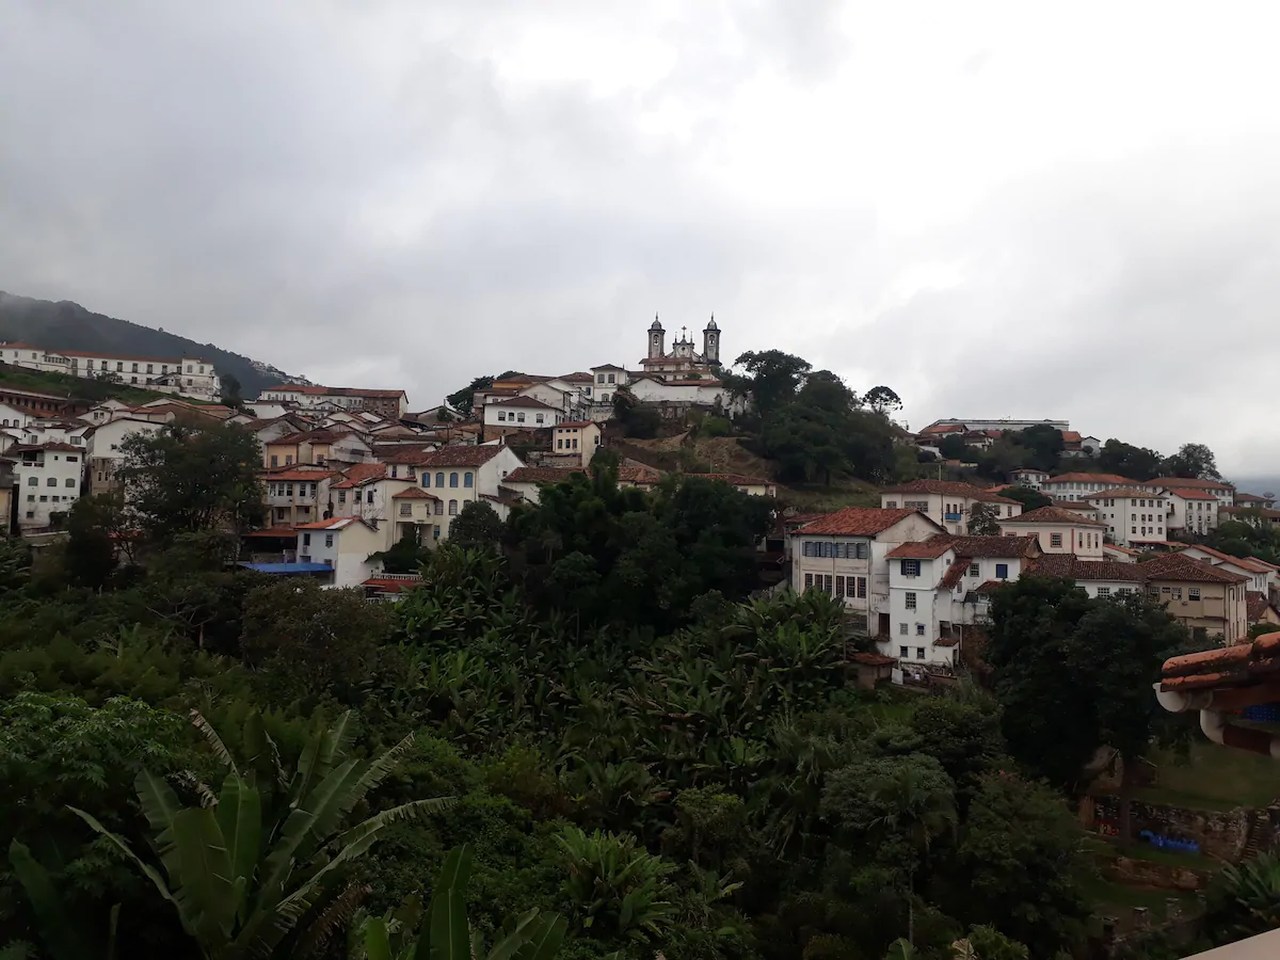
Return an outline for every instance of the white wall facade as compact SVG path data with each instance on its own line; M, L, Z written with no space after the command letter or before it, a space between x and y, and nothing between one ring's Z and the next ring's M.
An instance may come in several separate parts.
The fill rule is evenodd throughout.
M1154 541L1167 541L1166 519L1170 510L1168 500L1162 495L1147 494L1142 496L1089 496L1088 501L1095 506L1102 521L1107 524L1107 534L1113 542L1123 546L1132 546Z
M52 513L67 513L80 496L86 460L84 450L42 449L31 451L13 452L9 455L14 459L14 474L17 481L18 525L20 530L36 530L50 527Z

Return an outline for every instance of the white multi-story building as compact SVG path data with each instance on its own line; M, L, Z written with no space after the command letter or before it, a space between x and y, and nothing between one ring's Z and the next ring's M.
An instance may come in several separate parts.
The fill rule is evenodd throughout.
M1167 520L1167 528L1205 536L1217 527L1219 520L1219 508L1223 505L1220 496L1209 490L1195 487L1174 487L1165 491L1170 507Z
M267 388L260 393L257 402L276 402L292 408L330 410L353 410L368 411L393 419L399 419L404 416L408 408L407 396L403 390L393 389L374 389L292 384L283 384Z
M486 428L494 427L509 430L521 430L540 429L552 427L568 418L561 407L551 405L535 397L518 395L509 398L491 400L484 405L483 416Z
M146 357L105 352L41 348L30 344L13 342L0 344L0 356L6 363L41 371L61 373L85 378L110 380L159 392L168 393L210 401L219 400L221 393L221 382L212 362L197 357L166 358Z
M54 514L65 515L80 497L86 459L84 449L69 444L46 443L41 445L11 447L6 456L14 461L14 473L17 483L17 508L19 529L24 532L48 529L54 525Z
M1070 501L1081 501L1104 490L1119 487L1135 487L1146 488L1156 493L1160 488L1154 481L1146 482L1135 481L1115 474L1079 472L1071 472L1051 477L1041 481L1039 488L1041 492L1055 500Z
M946 532L958 535L966 534L973 508L977 503L993 507L998 520L1020 515L1024 506L1020 502L963 482L920 479L886 488L881 492L881 508L886 509L900 508L919 511L944 528Z
M1149 488L1125 486L1108 489L1086 496L1086 501L1095 507L1099 519L1106 524L1107 534L1111 541L1122 546L1140 547L1145 544L1163 542L1168 539L1166 524L1170 508L1168 497L1162 493L1153 493Z
M914 509L883 509L850 507L815 519L801 527L792 535L792 589L797 592L818 590L839 598L853 611L865 616L869 630L884 634L889 633L889 575L887 555L897 545L925 540L943 531L942 526Z
M916 662L952 667L958 664L966 626L984 621L989 611L990 589L1020 577L1024 564L1040 555L1035 537L1000 536L960 537L942 534L921 542L903 543L887 553L889 583L888 630L880 632L879 653L895 657L903 664Z
M163 425L151 420L129 416L121 416L92 428L86 449L89 465L88 472L90 493L95 494L106 493L117 488L116 472L125 458L124 444L129 437L136 434L151 435L161 430Z
M386 532L356 517L336 517L299 525L297 529L297 556L299 564L317 564L332 568L333 575L324 585L342 588L358 586L381 568L380 562L369 560L371 555L386 549L388 545Z
M1201 490L1212 494L1220 506L1233 506L1235 502L1235 486L1226 481L1193 478L1173 477L1157 477L1146 483L1167 491L1184 490Z
M1073 554L1081 557L1102 559L1106 524L1084 512L1050 506L1040 508L999 522L1001 533L1013 536L1036 536L1040 551L1045 554Z

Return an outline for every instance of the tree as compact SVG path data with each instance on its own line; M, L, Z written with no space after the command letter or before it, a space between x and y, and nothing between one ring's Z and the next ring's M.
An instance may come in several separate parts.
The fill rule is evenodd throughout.
M475 378L466 386L446 396L445 401L448 405L465 416L469 416L473 411L474 395L476 391L488 389L496 378L492 376L480 376Z
M1000 514L999 506L993 503L975 502L971 508L966 530L970 536L997 536L1001 533L998 521Z
M116 541L112 533L120 531L119 517L120 507L118 499L109 495L96 495L79 499L70 510L67 527L68 536L63 553L65 572L70 583L99 590L106 582L116 567Z
M32 562L32 553L30 545L26 540L18 537L0 537L0 594L20 589L30 581L30 573Z
M485 549L492 550L499 546L504 530L504 524L490 505L483 501L472 501L466 503L458 516L452 521L449 531L449 540L456 545L465 548Z
M1052 505L1052 499L1034 488L1020 484L1014 484L999 491L999 496L1019 501L1023 506L1023 513L1042 507Z
M1208 446L1198 443L1187 443L1182 446L1177 453L1166 460L1163 465L1164 472L1179 477L1202 479L1220 479L1221 475L1218 470L1214 454Z
M1098 463L1102 469L1123 476L1138 480L1152 479L1161 472L1162 458L1157 451L1132 445L1111 437L1104 444L1099 454Z
M794 399L797 392L811 368L811 364L803 359L775 349L763 351L746 351L738 357L734 364L745 369L744 385L752 398L757 415L764 417Z
M410 530L405 533L396 543L386 550L370 555L369 560L380 562L384 571L390 574L413 574L417 572L429 552L428 548L422 545L414 531Z
M445 960L551 960L559 950L568 924L557 913L544 917L536 907L504 924L503 937L487 952L479 931L472 933L466 913L466 888L471 874L472 856L470 845L463 845L447 855L431 891L431 899L425 911L425 919L418 925L420 914L416 899L381 917L366 918L359 930L364 960L412 960L429 957Z
M263 518L263 492L258 477L261 456L255 436L240 426L219 424L195 426L169 422L153 434L134 433L122 442L124 460L118 471L129 508L141 527L153 540L164 542L181 535L223 530L238 533Z
M360 761L347 757L349 712L328 728L315 732L291 774L279 765L279 754L256 713L246 723L245 741L256 746L242 773L222 740L197 713L192 718L227 771L218 794L186 806L164 778L144 769L134 784L153 836L151 844L160 869L137 854L127 841L85 810L71 810L129 860L176 910L184 929L207 960L224 960L271 953L293 935L296 956L320 951L337 926L357 906L363 888L341 882L343 867L363 856L390 826L448 808L452 798L414 800L381 811L353 826L346 825L352 810L396 770L413 745L413 734L373 760Z
M962 435L958 433L953 433L945 435L938 445L939 452L943 459L965 461L970 458L971 452Z
M652 407L640 404L630 392L624 388L620 388L614 392L613 401L614 418L622 428L625 436L643 439L650 439L656 436L661 426L662 418L659 412Z
M1057 468L1064 446L1062 432L1049 424L1037 424L1016 433L1013 438L1016 443L1030 451L1029 456L1023 465L1035 467L1042 470L1051 471Z
M221 393L220 400L223 405L237 409L243 409L245 402L242 393L242 386L239 380L232 374L224 372L219 376L221 384Z
M1001 712L998 703L986 693L972 689L965 691L963 696L931 697L920 701L911 712L908 725L918 738L918 750L935 758L955 784L958 803L962 813L967 810L968 801L978 789L981 778L1008 760L1001 730Z
M1027 781L1007 772L992 772L981 779L957 846L955 871L942 905L971 924L988 924L1029 947L1033 957L1050 957L1059 949L1077 944L1083 937L1090 911L1081 894L1078 881L1089 875L1090 865L1082 846L1082 830L1061 797L1043 785Z
M876 414L885 415L893 411L901 410L903 405L899 396L890 387L880 385L872 388L864 395L864 401Z
M1264 853L1240 864L1227 864L1216 874L1207 892L1205 922L1207 932L1216 946L1255 936L1280 927L1280 857L1272 853Z

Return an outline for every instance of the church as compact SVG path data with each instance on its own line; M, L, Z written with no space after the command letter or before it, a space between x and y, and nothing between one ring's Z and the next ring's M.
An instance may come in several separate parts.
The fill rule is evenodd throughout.
M656 314L648 333L648 355L639 362L644 375L656 375L666 381L681 380L717 379L721 367L720 354L720 333L713 314L703 333L702 353L695 351L692 336L687 327L681 327L678 339L673 342L671 353L666 350L665 331Z

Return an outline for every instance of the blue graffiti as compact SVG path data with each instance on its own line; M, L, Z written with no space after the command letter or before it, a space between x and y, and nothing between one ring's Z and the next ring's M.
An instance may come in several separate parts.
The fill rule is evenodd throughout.
M1156 833L1147 828L1139 832L1139 837L1157 848L1165 849L1194 854L1200 854L1200 846L1196 841L1184 840Z

